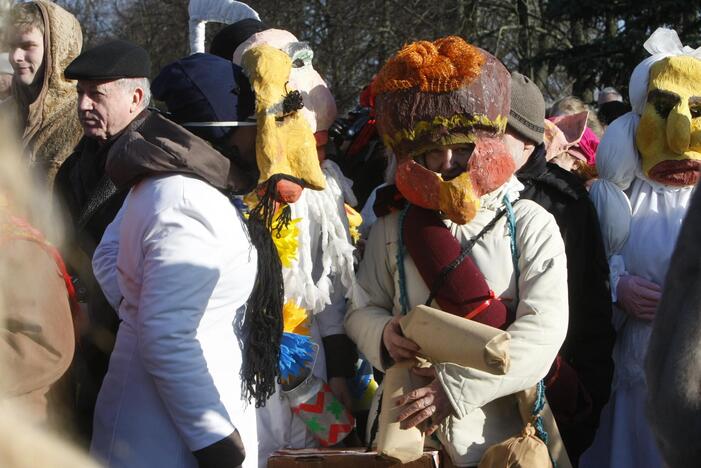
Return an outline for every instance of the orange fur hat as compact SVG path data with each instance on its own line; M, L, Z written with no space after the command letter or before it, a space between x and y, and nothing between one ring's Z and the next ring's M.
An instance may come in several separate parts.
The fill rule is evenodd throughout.
M447 134L472 133L473 129L483 128L493 132L503 133L510 104L510 85L508 71L495 57L454 35L431 42L420 41L407 45L396 54L382 67L373 84L378 114L378 129L385 142L399 157L420 152L427 146L443 143Z

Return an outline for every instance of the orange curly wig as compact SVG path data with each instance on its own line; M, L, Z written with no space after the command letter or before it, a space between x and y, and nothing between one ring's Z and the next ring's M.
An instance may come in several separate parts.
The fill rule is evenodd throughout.
M449 36L432 42L426 41L419 41L405 46L385 64L378 74L373 84L373 94L379 94L407 89L418 88L421 92L434 93L441 93L453 91L472 82L480 73L486 59L478 49L457 36Z

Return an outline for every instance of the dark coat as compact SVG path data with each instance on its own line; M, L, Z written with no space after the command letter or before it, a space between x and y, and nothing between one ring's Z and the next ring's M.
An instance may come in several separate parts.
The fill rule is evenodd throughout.
M655 317L646 360L646 372L648 387L647 415L667 466L675 468L698 466L701 459L701 245L701 190L697 187L681 230L665 281L664 291Z
M61 166L55 180L54 192L66 215L66 245L63 255L73 276L78 278L78 292L81 300L86 302L89 325L80 338L81 345L76 354L73 365L73 375L76 387L75 425L81 437L90 440L94 407L101 384L107 369L119 322L117 313L108 303L94 277L91 263L93 254L106 228L115 217L127 195L127 190L118 190L105 172L106 161L110 149L119 135L101 145L96 139L82 138L74 151ZM128 128L139 125L148 113L144 112L133 121Z
M539 145L528 161L515 175L525 186L520 197L536 202L553 215L560 229L564 241L567 258L569 299L569 329L557 361L546 380L550 384L546 392L569 455L575 467L581 454L592 442L599 423L600 412L609 398L613 372L612 351L615 339L615 332L611 323L611 299L609 287L609 271L596 211L581 180L573 174L545 161L544 145Z

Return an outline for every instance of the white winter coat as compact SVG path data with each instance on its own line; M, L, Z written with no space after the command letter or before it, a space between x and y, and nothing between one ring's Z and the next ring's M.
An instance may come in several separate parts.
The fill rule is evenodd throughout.
M119 311L121 321L109 367L96 405L91 453L110 466L127 467L197 467L197 462L191 452L201 449L229 435L236 427L246 447L245 467L257 467L257 435L254 408L242 402L239 373L242 361L240 346L234 327L235 316L243 312L255 280L257 255L248 239L241 216L225 196L206 183L192 177L174 175L147 179L132 188L117 218L107 229L93 259L95 274L109 300Z
M495 375L448 363L436 365L437 375L452 405L453 413L439 426L438 437L457 466L476 466L485 450L490 446L518 434L523 426L512 394L531 387L546 375L565 337L568 319L567 276L564 246L558 227L553 217L537 204L522 199L514 205L519 256L519 298L516 298L515 278L506 216L502 217L488 233L474 245L471 255L493 291L516 308L516 321L507 329L512 337L510 347L511 365L506 375ZM346 317L346 331L374 367L384 371L389 364L382 359L382 332L392 316L401 314L399 280L397 261L399 214L394 213L380 219L373 225L357 277L357 286L363 289L355 294ZM507 191L513 194L519 184L512 181L496 191L482 197L482 207L472 221L462 226L446 221L451 232L463 245L491 221L502 206L502 197ZM404 258L409 308L426 302L429 291L408 252ZM433 307L440 308L434 301Z

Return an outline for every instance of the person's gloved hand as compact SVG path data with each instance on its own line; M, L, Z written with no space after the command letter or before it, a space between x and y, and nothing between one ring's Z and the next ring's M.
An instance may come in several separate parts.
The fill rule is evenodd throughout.
M620 277L617 288L618 304L630 315L640 320L649 321L653 320L661 297L662 291L660 286L639 276L631 275L627 275Z
M244 446L238 430L234 430L229 436L224 438L213 444L193 452L198 464L198 468L240 468L246 456Z

